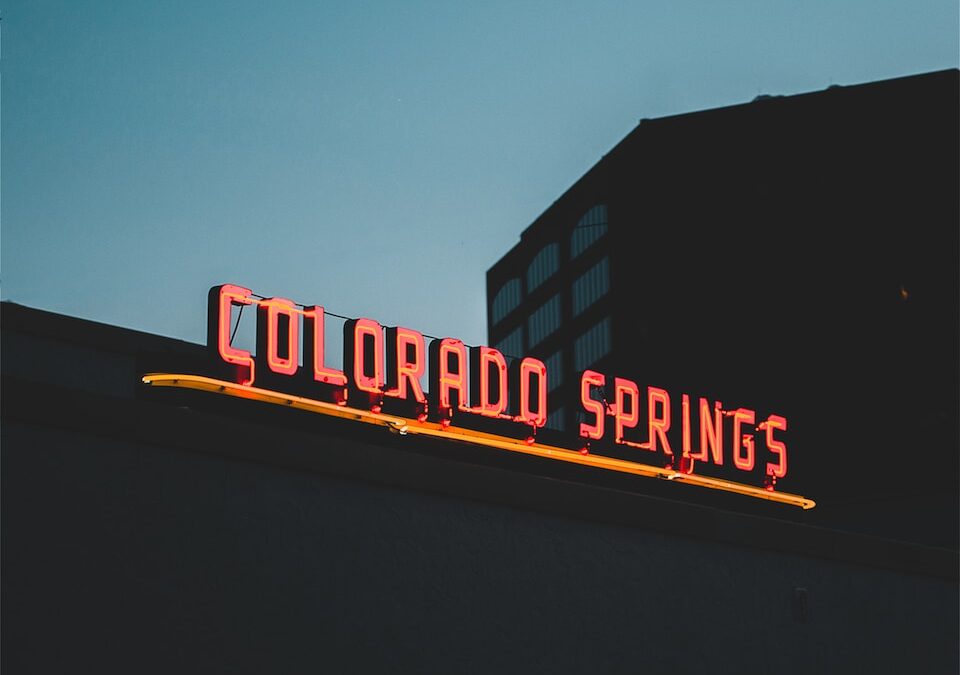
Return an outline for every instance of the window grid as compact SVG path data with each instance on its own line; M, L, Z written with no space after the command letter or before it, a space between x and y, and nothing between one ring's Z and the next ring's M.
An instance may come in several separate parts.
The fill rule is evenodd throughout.
M529 293L538 287L558 270L559 266L559 244L555 243L551 243L544 247L534 258L527 270L527 292Z
M582 371L610 351L611 346L610 331L610 318L606 317L575 340L574 349L575 370Z
M570 245L570 259L575 258L584 251L594 242L606 234L608 228L607 205L597 205L587 211L577 224L572 233Z
M533 347L553 332L559 327L561 319L561 306L559 293L557 294L535 311L528 319L528 331L529 347Z
M548 391L552 391L563 384L563 375L562 352L559 350L544 361L548 375Z
M519 326L495 345L495 348L507 357L521 357L524 351L523 338L523 327Z
M609 291L609 261L606 257L574 281L572 289L573 301L573 316L577 316L584 310Z
M496 324L520 304L521 300L521 284L519 279L513 278L506 282L497 293L492 304L492 323Z
M565 431L564 414L564 409L562 406L551 412L549 412L546 420L545 427L559 431Z

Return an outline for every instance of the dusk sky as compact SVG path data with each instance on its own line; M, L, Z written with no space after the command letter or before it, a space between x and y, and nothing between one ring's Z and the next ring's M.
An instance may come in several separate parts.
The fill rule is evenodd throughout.
M640 120L747 102L759 94L786 95L958 67L958 2L950 0L692 2L352 2L62 1L7 1L0 10L2 101L2 172L0 293L5 301L203 343L207 289L219 283L241 283L256 293L323 305L331 312L485 344L485 273L538 215L637 125Z

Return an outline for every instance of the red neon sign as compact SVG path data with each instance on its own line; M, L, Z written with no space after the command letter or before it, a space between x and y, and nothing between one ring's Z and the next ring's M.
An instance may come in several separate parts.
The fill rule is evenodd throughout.
M506 412L508 401L508 368L504 356L496 349L484 346L470 347L470 371L474 376L471 381L471 397L472 411L488 417L500 417ZM495 400L491 400L491 395L495 392L496 396Z
M521 423L533 429L525 442L536 443L535 431L546 424L548 416L548 371L543 361L529 357L514 360L511 366L501 352L488 346L469 347L456 338L433 339L428 346L422 333L403 327L385 327L371 318L348 319L344 324L343 371L325 364L324 307L317 305L299 306L287 298L263 298L238 285L225 284L209 290L208 344L219 360L234 367L233 382L251 388L258 376L254 354L233 344L235 308L257 307L258 358L264 378L296 378L303 367L306 381L328 389L327 399L344 406L348 390L368 397L369 409L378 413L388 399L417 406L414 418L424 424L431 414L445 427L461 414ZM679 472L692 474L696 462L721 468L729 451L732 468L744 472L765 470L767 489L788 474L788 452L783 436L789 426L786 417L772 413L757 426L757 413L746 406L724 411L722 402L696 397L683 393L677 400L666 389L647 385L644 391L635 381L586 369L581 375L579 389L580 416L575 433L588 442L577 446L585 449L611 435L607 442L644 451L645 456L661 455L666 468L675 467L674 447L680 447ZM430 384L428 396L421 383L425 376ZM604 388L612 381L611 401ZM613 416L612 433L605 421Z
M357 390L371 394L382 394L385 381L382 327L376 321L364 318L347 320L344 326L344 363L352 363L351 373L353 385Z
M625 440L624 433L626 429L636 427L640 420L639 403L639 390L635 382L620 377L614 379L615 403L615 408L613 412L615 420L615 441L621 443Z
M506 359L498 350L485 346L469 348L455 337L432 341L428 351L423 334L405 327L385 327L370 318L349 319L344 323L343 371L326 365L324 308L318 305L300 306L285 298L263 298L242 287L228 284L211 289L208 316L208 343L221 361L237 366L235 381L244 386L253 386L256 379L255 357L249 352L233 345L233 308L254 305L257 309L258 358L263 358L268 374L295 378L303 367L316 385L327 385L337 390L331 395L339 405L345 405L347 389L362 395L373 409L381 410L385 398L404 400L418 405L417 420L426 422L428 409L441 416L448 425L456 412L519 422L534 428L545 426L548 415L547 372L544 362L527 356L509 368ZM429 405L421 381L429 367L430 394L435 400Z
M681 405L681 425L682 431L681 454L683 458L690 459L692 467L691 448L690 415L690 403L688 394L682 394Z
M701 397L699 401L700 437L700 447L698 453L691 455L695 460L710 461L717 465L723 465L723 418L722 403L718 401L714 402L713 415L713 420L711 424L711 410L708 400Z
M605 405L591 396L595 388L603 387L605 383L605 376L597 372L588 370L583 372L581 379L580 392L580 398L581 406L588 415L593 415L594 423L581 422L579 426L579 432L581 436L590 439L599 440L604 436Z
M754 468L755 458L754 438L752 434L742 432L743 425L755 425L755 413L751 410L740 408L733 413L733 452L734 464L739 470L750 471Z
M386 358L386 395L405 400L410 392L418 403L425 403L426 399L420 383L420 378L424 375L426 366L425 357L425 342L422 334L411 329L400 327L389 327L385 328L387 345Z
M250 296L250 290L237 285L225 284L211 288L208 297L208 344L216 346L218 356L225 362L239 366L238 371L239 383L250 386L255 380L255 366L253 357L250 352L232 346L232 307L249 305L258 302Z
M770 415L765 422L760 426L764 427L767 448L778 457L778 464L767 463L766 468L767 474L779 478L785 477L787 472L787 457L785 444L781 441L773 438L774 429L787 430L787 422L786 418L776 415Z
M658 440L662 443L665 455L672 455L673 453L666 435L671 425L670 402L669 394L665 390L653 387L648 387L648 432L651 451L657 452ZM656 413L658 405L660 406L660 415Z
M541 427L545 425L547 417L547 373L545 364L540 360L530 357L525 357L520 363L518 371L519 387L519 406L518 417L520 421L533 427ZM535 388L531 386L531 380L536 382ZM536 400L531 399L535 392Z
M348 381L346 376L342 371L325 366L324 310L322 306L311 306L304 309L304 363L312 364L313 379L316 381L341 387L346 386Z
M773 414L756 427L756 412L747 407L725 412L719 400L712 405L706 398L699 397L699 448L692 449L692 428L690 396L683 393L680 406L681 472L691 473L696 461L722 466L724 462L724 417L732 417L731 434L731 451L734 468L746 472L754 471L758 451L753 431L765 431L765 448L775 461L767 462L765 468L768 476L779 479L787 475L787 448L784 441L773 437L776 431L787 431L787 418ZM668 436L672 424L671 399L667 390L651 386L647 388L647 441L640 442L627 439L628 431L639 426L639 387L633 382L624 378L614 378L614 404L609 406L595 399L594 393L604 386L606 379L603 374L588 370L582 373L580 384L580 400L585 420L579 424L579 436L590 441L601 440L605 434L605 415L614 417L614 443L654 452L662 450L667 465L673 465L673 451Z
M431 391L436 392L436 406L441 411L459 410L465 412L471 412L468 402L467 348L461 341L453 338L445 338L430 345L432 379L431 384Z
M265 312L266 329L267 333L266 351L268 367L272 372L283 375L292 375L297 372L299 357L298 350L299 346L298 329L298 310L292 301L282 298L269 298L260 302L258 312ZM285 356L280 355L281 349L285 352ZM281 334L285 337L281 341Z

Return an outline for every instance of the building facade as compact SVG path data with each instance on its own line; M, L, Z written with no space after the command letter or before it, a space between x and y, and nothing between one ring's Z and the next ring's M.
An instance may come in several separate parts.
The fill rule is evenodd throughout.
M955 673L959 664L957 551L824 528L689 502L683 486L673 484L673 499L648 495L640 477L611 483L598 471L464 444L409 435L247 398L144 384L143 376L160 368L191 372L209 360L209 349L197 345L6 303L0 305L0 345L3 353L0 455L2 638L0 669L10 673L460 673L852 673Z
M585 368L676 392L696 393L734 406L756 402L788 418L792 468L778 486L818 495L818 518L888 535L957 546L958 396L960 377L960 236L958 232L958 70L949 70L792 96L760 97L747 104L643 121L523 231L519 242L487 271L489 342L508 355L533 354L546 361L551 378L551 426L575 440L583 418L578 382ZM636 451L608 446L605 451L637 455Z

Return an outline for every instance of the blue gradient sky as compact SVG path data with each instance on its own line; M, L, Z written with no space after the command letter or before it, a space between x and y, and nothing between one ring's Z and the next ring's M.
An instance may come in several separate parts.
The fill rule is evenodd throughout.
M241 283L258 293L325 305L329 310L480 344L485 342L485 272L543 210L645 117L657 117L749 101L758 94L793 94L958 66L958 3L954 0L743 2L368 2L32 1L5 3L0 12L2 87L2 173L0 291L4 300L188 340L204 341L206 289L221 282Z

